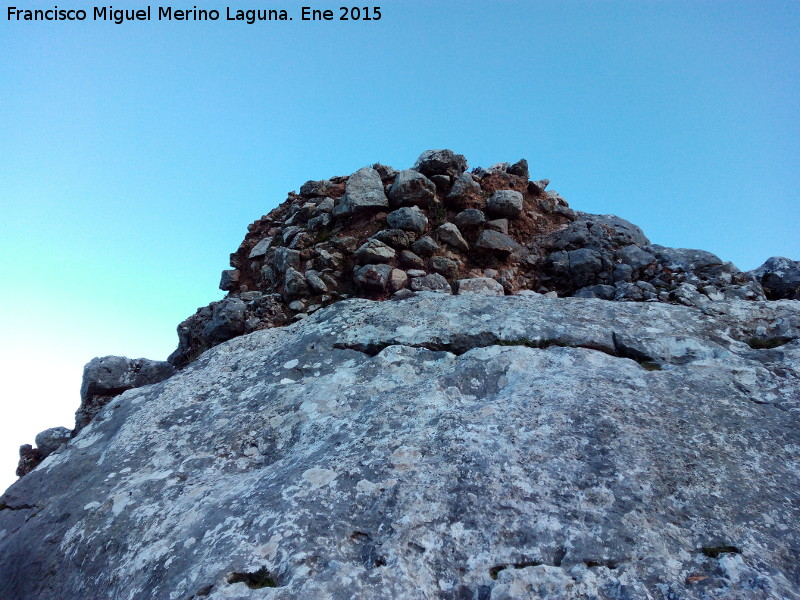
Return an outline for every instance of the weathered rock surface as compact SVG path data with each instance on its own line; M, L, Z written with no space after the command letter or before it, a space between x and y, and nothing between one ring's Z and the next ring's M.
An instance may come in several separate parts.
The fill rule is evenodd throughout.
M800 261L796 261L783 257L771 257L762 265L751 273L762 285L767 298L771 300L784 299L800 300Z
M75 429L76 433L92 420L99 410L113 398L127 390L163 381L174 373L174 369L169 363L142 358L135 359L119 356L106 356L92 359L84 368L80 393L81 404L76 414Z
M436 599L800 599L800 481L797 454L800 443L800 308L796 301L709 301L703 309L660 303L545 298L544 297L419 294L403 301L377 302L360 299L339 302L291 326L258 331L215 346L168 380L127 391L111 400L80 433L0 497L0 597L5 600L96 599Z

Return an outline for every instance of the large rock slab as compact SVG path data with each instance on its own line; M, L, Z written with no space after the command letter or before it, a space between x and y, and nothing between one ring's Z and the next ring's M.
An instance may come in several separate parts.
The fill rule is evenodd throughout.
M216 346L167 381L131 390L113 399L85 429L0 497L0 595L4 600L209 598L332 599L581 598L798 599L800 512L798 464L800 397L800 310L795 301L712 303L706 312L689 307L569 298L456 296L422 293L404 301L374 302L358 299L338 303L288 327L255 332Z

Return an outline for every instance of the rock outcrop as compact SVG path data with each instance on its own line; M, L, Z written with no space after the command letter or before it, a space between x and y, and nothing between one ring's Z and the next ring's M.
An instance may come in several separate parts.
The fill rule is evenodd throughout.
M576 212L542 179L532 181L526 160L467 171L466 158L448 150L431 150L402 172L376 163L349 176L307 182L276 209L252 224L219 284L228 296L201 309L178 326L179 346L168 363L122 357L97 358L86 364L75 428L49 428L20 449L19 479L0 499L0 596L3 600L106 599L519 600L523 599L800 600L800 467L800 263L776 257L747 274L709 252L653 245L639 228L619 217Z
M616 303L596 299L422 294L401 301L379 302L361 299L339 302L291 326L255 332L217 346L167 380L117 395L70 443L9 489L0 502L0 596L5 599L100 598L442 599L607 598L799 599L800 485L797 456L800 439L800 308L796 301L716 301L701 309L660 303Z
M84 368L80 393L81 403L75 415L75 425L73 431L63 427L50 428L38 434L35 439L36 447L26 444L21 446L19 451L20 457L16 474L23 477L36 467L44 459L73 437L95 417L100 410L114 398L127 390L163 381L174 374L175 370L169 363L142 358L138 359L116 356L106 356L93 358Z
M529 292L630 301L653 301L697 306L723 299L765 300L762 281L777 281L769 264L763 272L744 273L707 251L668 248L652 244L638 227L616 216L574 212L557 192L547 190L549 180L531 181L526 160L467 171L467 159L449 150L433 150L423 153L412 168L400 171L377 163L348 176L308 182L274 210L249 226L245 239L231 258L232 269L224 271L219 285L229 296L199 310L179 326L179 346L168 361L180 369L210 347L245 333L290 323L344 298L355 297L383 300L412 291L433 290L449 293L466 288L459 283L463 279L488 278L501 285L506 295ZM775 286L771 299L788 298L800 292L797 276Z

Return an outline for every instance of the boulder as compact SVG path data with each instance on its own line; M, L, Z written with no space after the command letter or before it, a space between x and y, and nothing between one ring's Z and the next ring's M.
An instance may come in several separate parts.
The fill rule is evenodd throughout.
M391 212L387 216L387 223L389 227L413 232L419 234L424 233L428 226L428 219L418 207L414 206L412 207L403 207Z
M448 222L437 228L436 233L440 241L441 241L461 251L469 251L469 246L463 237L457 226Z
M74 432L78 432L86 426L110 400L128 390L161 382L174 374L175 370L169 363L142 358L132 359L121 356L95 357L84 366L82 382L80 391L81 403L76 413ZM215 313L216 319L221 319L221 313L227 313L224 307ZM219 302L217 306L224 305L230 307L230 303ZM239 335L233 331L230 336Z
M240 270L235 269L222 270L219 288L224 291L228 291L234 289L238 286L240 275Z
M389 202L391 207L408 206L416 206L427 208L430 202L433 200L436 193L436 187L433 182L418 171L409 169L401 171L397 176L392 185L388 194Z
M453 185L445 198L445 203L454 206L460 206L481 201L482 197L482 190L480 186L469 173L464 173L455 178Z
M45 458L57 450L71 439L72 435L72 431L64 427L54 427L45 430L36 435L35 440L36 446L40 453L42 458Z
M441 248L433 239L428 236L424 236L412 243L411 248L415 254L422 256L429 256Z
M443 257L435 257L431 259L431 266L433 270L449 279L453 279L458 275L460 267L460 263L449 258Z
M758 268L749 273L761 283L767 298L771 300L786 299L800 300L800 261L796 261L783 257L771 257Z
M477 227L484 223L486 219L483 211L476 209L466 209L457 214L453 220L454 224L461 230Z
M497 231L487 229L481 233L475 245L475 247L483 251L495 254L499 256L504 257L520 249L520 245L511 237Z
M410 286L412 290L417 292L424 291L428 291L437 293L452 294L452 289L445 277L438 273L434 273L419 277L411 278Z
M509 166L506 170L509 174L515 175L523 178L527 180L529 177L529 168L528 163L526 159L521 159L513 164Z
M334 208L334 216L344 216L370 209L388 208L389 204L380 176L376 170L370 167L365 167L352 174L346 184L346 191L339 205Z
M396 251L391 247L384 243L376 239L370 239L361 246L355 253L356 258L361 265L368 264L387 263L396 257Z
M413 252L404 249L401 253L399 258L400 264L406 267L421 269L424 268L424 263L423 259Z
M356 268L354 272L354 280L358 286L370 292L385 292L390 282L390 278L394 269L390 265L384 264L371 264L365 266Z
M460 279L457 283L457 295L473 294L495 296L503 296L505 293L503 286L495 280L487 277L478 277L474 278Z
M414 165L414 169L429 177L437 175L457 176L467 170L467 162L464 156L456 154L451 150L447 149L440 150L429 150L422 153Z
M398 250L407 249L410 244L409 235L401 229L386 229L378 232L370 238L377 240Z
M520 192L513 190L498 190L488 199L486 207L488 212L497 217L517 218L521 213L523 205L523 197Z

